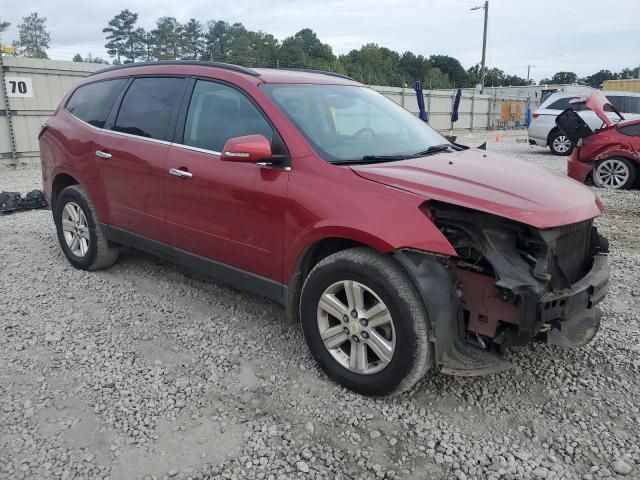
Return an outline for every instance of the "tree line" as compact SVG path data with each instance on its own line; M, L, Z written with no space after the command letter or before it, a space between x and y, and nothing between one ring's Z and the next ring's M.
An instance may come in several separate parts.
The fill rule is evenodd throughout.
M330 45L322 42L313 30L305 28L281 41L271 34L247 29L242 23L230 23L220 20L201 21L193 17L183 24L175 18L164 16L157 19L154 28L147 30L138 25L138 14L126 9L111 18L103 30L106 38L105 48L113 64L160 60L200 60L228 62L250 67L295 68L325 70L348 75L364 83L394 86L410 85L419 78L427 89L462 87L472 87L480 83L480 64L465 69L456 58L446 55L431 55L427 57L408 51L401 54L375 43L369 43L342 55L335 55ZM48 58L46 52L49 47L50 35L46 28L46 19L33 12L18 25L19 38L13 42L17 54L38 58ZM638 67L614 72L603 70L582 78L573 72L559 71L550 78L541 79L539 84L570 84L579 83L598 88L607 79L637 78ZM485 85L490 86L526 85L528 80L495 68L486 68ZM100 57L82 56L78 53L73 60L97 63L109 63ZM0 20L0 33L10 25ZM536 84L531 79L528 84Z

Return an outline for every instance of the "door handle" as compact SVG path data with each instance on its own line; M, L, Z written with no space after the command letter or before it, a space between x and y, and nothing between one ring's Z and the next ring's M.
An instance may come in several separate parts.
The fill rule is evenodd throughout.
M170 168L169 171L170 174L178 177L188 179L192 178L192 173L191 173L187 171L175 168Z
M97 157L104 159L108 159L112 158L112 155L110 153L103 151L98 150L95 154L96 154Z

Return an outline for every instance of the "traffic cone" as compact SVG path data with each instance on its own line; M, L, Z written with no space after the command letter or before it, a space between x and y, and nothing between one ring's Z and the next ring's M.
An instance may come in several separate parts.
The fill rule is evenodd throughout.
M499 142L500 140L500 136L501 135L497 134L496 133L495 142Z

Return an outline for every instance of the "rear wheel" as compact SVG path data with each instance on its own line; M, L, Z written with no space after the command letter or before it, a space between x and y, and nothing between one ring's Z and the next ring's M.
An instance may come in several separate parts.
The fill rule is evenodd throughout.
M570 139L560 132L557 131L550 136L548 144L551 151L554 155L563 156L567 156L571 154L574 147L573 143Z
M356 392L371 395L384 395L403 392L411 388L432 366L432 349L428 340L426 311L414 286L407 274L399 265L387 256L363 247L345 250L329 256L315 266L305 281L301 294L300 313L304 335L312 354L325 373L337 382Z
M612 189L624 189L629 188L635 183L637 172L634 164L629 160L622 158L608 158L598 162L595 167L592 175L594 184L598 187Z
M109 244L99 224L94 206L86 193L79 185L72 185L62 190L57 199L54 208L54 219L60 244L65 255L69 261L74 267L85 270L97 270L109 267L116 261L119 253L118 248Z

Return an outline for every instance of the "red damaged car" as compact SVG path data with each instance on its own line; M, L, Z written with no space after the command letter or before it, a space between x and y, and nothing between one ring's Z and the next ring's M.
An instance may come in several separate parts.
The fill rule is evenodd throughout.
M138 248L282 303L290 320L300 322L312 356L331 378L357 392L378 395L406 391L430 370L469 376L501 370L507 364L499 355L510 347L540 341L563 346L583 345L593 338L601 322L598 304L605 295L609 276L606 241L598 234L593 220L601 214L601 203L589 188L513 158L453 144L403 108L350 78L328 73L245 68L228 64L179 62L117 66L89 76L69 92L40 134L44 190L50 202L61 248L72 266L91 271L111 266L117 259L120 245Z
M557 126L577 145L568 161L568 175L583 183L590 180L598 187L613 189L623 189L635 186L640 172L640 119L626 121L601 91L595 91L587 97L577 98L571 101L572 104L583 104L596 113L603 123L602 127L594 132L571 107L563 112L556 120ZM607 111L617 113L618 122L611 119Z

